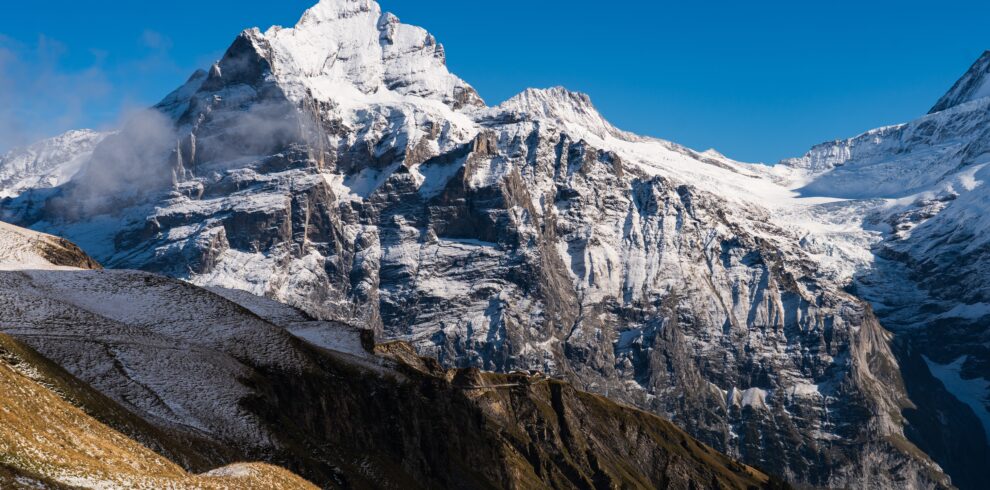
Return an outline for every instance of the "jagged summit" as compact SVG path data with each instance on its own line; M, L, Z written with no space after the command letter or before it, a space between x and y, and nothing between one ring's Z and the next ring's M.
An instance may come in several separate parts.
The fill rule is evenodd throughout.
M606 120L598 111L587 94L572 91L560 86L544 89L528 89L497 106L493 111L497 113L508 113L517 117L538 120L551 120L569 129L584 129L603 139L609 136L622 137L623 133Z
M970 68L936 104L929 113L939 112L971 101L990 96L990 49L982 54Z
M320 0L312 7L304 13L297 25L300 26L329 21L333 21L354 16L358 14L381 10L379 5L374 0Z
M368 0L323 0L305 12L294 27L273 26L264 32L257 28L246 29L235 39L222 58L207 71L196 71L185 84L162 101L157 108L178 118L189 106L185 103L198 93L207 96L243 97L245 92L237 87L245 85L261 92L275 88L297 104L309 98L341 104L391 102L409 97L442 102L454 110L466 107L485 107L484 101L470 85L447 70L444 47L431 34L422 28L401 23L395 15L383 11L376 2Z
M385 92L438 100L456 109L466 106L484 106L483 102L471 86L447 70L444 48L431 34L422 28L401 23L395 15L383 11L376 2L368 0L323 0L305 12L297 25L291 28L273 27L263 34L256 30L245 31L262 56L271 64L274 76L286 85L288 96L298 99L307 93L324 100L356 92L367 95Z

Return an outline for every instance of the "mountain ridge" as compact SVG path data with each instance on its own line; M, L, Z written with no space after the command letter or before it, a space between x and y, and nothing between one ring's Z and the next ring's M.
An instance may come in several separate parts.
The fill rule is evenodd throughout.
M53 187L63 184L72 178L96 145L106 137L106 133L101 133L90 130L72 130L21 149L13 149L0 157L0 198L14 197L26 190Z
M154 183L114 209L76 216L62 214L51 204L87 187L81 180L46 195L5 200L1 217L74 238L109 266L157 271L205 286L240 289L289 302L316 317L370 326L385 338L405 340L446 365L500 370L535 369L565 377L579 386L670 417L712 445L802 484L932 488L949 485L939 467L908 441L921 439L903 414L916 410L901 370L918 364L883 327L899 324L882 303L883 288L864 288L881 261L874 247L888 248L887 257L899 257L900 238L949 206L958 190L973 191L986 123L979 101L963 104L911 123L816 147L804 157L775 167L746 164L659 140L620 133L595 111L587 98L558 89L525 92L512 101L487 109L442 65L442 49L425 31L403 26L372 2L323 0L299 29L246 30L210 72L201 72L159 105L168 129L160 157L148 158ZM112 141L90 162L96 177L115 167ZM397 45L409 48L409 59L388 58ZM949 424L942 432L961 435L963 427ZM980 258L967 268L978 281ZM926 162L938 164L941 174L928 173ZM901 203L877 189L900 192Z
M933 107L928 114L942 111L964 103L973 101L985 97L990 97L990 50L986 50L974 63L971 67Z

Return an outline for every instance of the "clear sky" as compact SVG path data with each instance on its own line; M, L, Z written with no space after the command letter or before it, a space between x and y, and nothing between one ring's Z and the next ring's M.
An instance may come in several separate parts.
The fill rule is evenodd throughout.
M745 1L381 0L381 4L405 22L426 27L446 46L450 69L476 87L489 104L497 103L528 87L563 86L588 93L604 115L620 128L677 142L701 150L713 147L738 160L771 162L804 153L810 145L923 115L985 49L990 49L990 1ZM0 17L0 149L76 127L111 128L126 112L156 102L194 71L218 58L240 30L251 26L292 25L314 0L180 0L133 2L114 0L7 2Z

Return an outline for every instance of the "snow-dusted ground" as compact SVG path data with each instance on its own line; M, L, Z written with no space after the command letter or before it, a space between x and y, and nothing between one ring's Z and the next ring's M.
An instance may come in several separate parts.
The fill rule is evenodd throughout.
M362 346L361 331L357 328L337 322L322 321L314 320L300 310L265 297L251 294L244 291L214 287L209 290L249 310L260 318L286 329L289 333L314 345L332 351L370 360L374 356Z
M0 331L15 336L104 393L153 423L206 435L212 438L263 447L272 444L268 428L240 405L242 401L256 394L250 381L256 368L298 372L308 368L307 354L298 349L296 337L352 358L365 358L361 365L368 364L371 356L361 347L360 330L340 324L314 321L296 309L239 291L221 290L211 292L183 282L137 271L92 271L54 265L33 251L37 242L54 238L0 222L0 327Z

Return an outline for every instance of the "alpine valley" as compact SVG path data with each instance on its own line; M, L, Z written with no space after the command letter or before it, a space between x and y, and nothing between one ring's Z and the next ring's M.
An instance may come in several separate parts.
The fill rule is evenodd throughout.
M0 421L14 404L27 414L36 392L52 399L45 416L71 431L88 431L91 448L47 440L59 453L37 446L29 428L0 431L0 483L27 481L54 486L241 486L292 487L300 476L324 488L734 488L783 486L888 489L985 488L990 454L990 160L990 52L985 53L928 114L913 121L822 144L771 167L621 131L601 116L587 96L560 88L529 90L493 107L446 67L443 47L425 30L404 24L370 0L321 0L293 28L247 29L234 40L222 59L111 134L77 131L0 156L0 239L0 384ZM135 463L125 468L95 456L94 447Z

